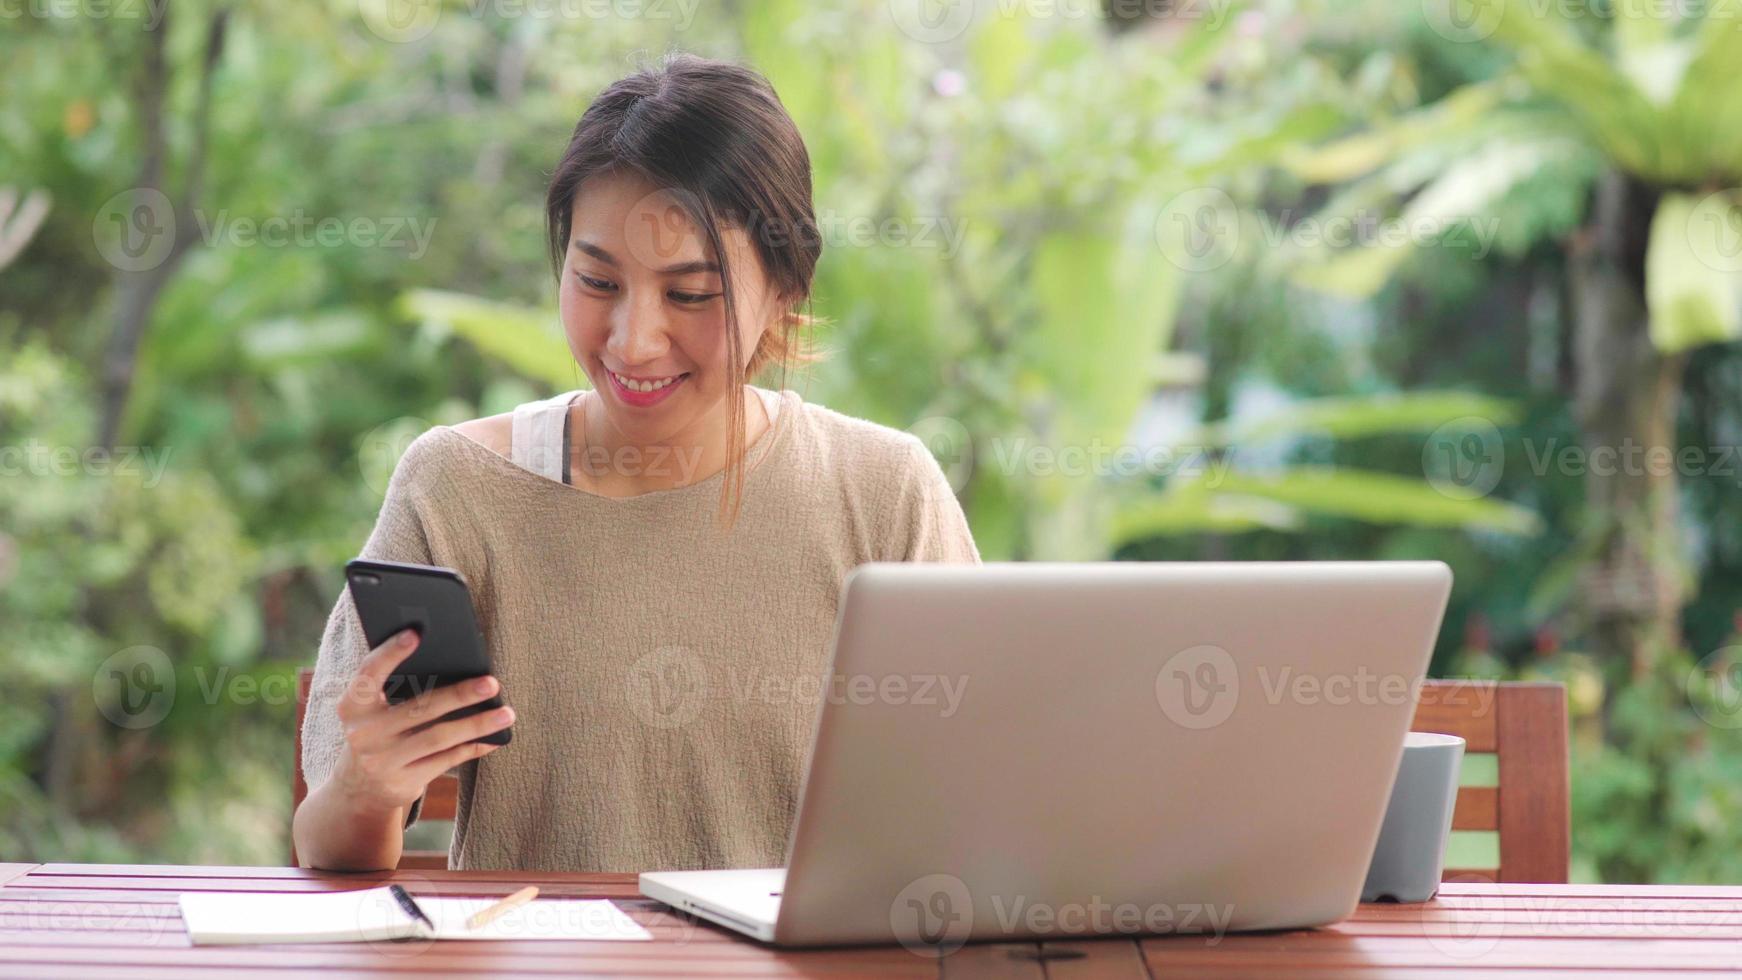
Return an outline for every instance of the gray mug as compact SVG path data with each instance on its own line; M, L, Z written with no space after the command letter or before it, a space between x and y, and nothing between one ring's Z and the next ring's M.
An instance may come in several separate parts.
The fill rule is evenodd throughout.
M1361 896L1362 901L1424 902L1433 897L1440 883L1458 787L1465 740L1455 736L1410 731L1406 738L1399 769Z

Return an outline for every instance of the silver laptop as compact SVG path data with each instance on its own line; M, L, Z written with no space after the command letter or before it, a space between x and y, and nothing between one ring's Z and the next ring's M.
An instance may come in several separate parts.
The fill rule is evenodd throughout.
M895 943L945 952L966 941L1309 927L1337 922L1355 909L1450 590L1451 571L1439 562L1319 563L1119 563L863 566L849 575L839 608L833 658L784 869L656 872L638 878L644 895L761 940L783 945Z

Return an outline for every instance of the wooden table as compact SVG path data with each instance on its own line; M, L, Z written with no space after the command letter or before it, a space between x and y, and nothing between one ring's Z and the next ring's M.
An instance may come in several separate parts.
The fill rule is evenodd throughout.
M940 960L923 958L898 947L788 952L768 948L639 898L632 875L437 871L366 875L329 875L288 868L0 864L0 977L285 977L289 971L319 972L322 977L477 975L505 976L572 975L1149 978L1184 977L1512 977L1693 977L1742 973L1742 887L1447 884L1438 899L1420 906L1363 905L1350 921L1325 929L1260 934L969 945ZM533 882L549 895L611 898L656 936L655 942L558 942L190 947L175 904L180 891L317 891L371 886L392 879L419 893L501 895Z

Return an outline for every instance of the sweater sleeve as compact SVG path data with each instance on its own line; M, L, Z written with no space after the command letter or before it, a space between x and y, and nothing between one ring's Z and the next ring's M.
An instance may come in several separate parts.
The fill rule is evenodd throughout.
M328 618L319 647L304 719L302 738L302 764L306 782L312 791L329 779L344 747L344 735L336 709L370 649L347 586L342 590ZM414 503L418 495L416 474L420 460L429 450L427 435L413 442L397 464L372 531L359 556L368 559L433 565L428 539ZM407 809L406 828L415 823L421 810L422 796Z
M963 511L949 482L936 460L921 440L910 436L906 441L908 453L900 500L899 535L895 560L916 562L964 563L979 564L981 559Z

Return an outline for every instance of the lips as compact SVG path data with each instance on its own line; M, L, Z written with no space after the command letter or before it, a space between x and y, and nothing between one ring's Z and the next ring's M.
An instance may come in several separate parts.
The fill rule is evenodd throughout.
M621 402L637 407L648 407L663 401L686 382L690 376L687 372L677 375L658 377L640 377L623 374L606 369L614 393Z

